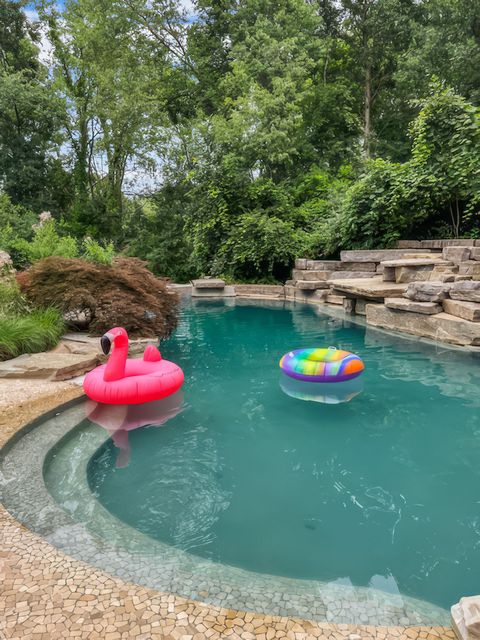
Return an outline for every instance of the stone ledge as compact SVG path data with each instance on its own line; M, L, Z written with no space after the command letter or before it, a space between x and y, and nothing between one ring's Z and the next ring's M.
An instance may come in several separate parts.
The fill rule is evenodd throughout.
M215 278L206 278L202 279L196 279L191 281L194 288L203 289L223 289L225 286L225 281L221 279Z
M428 266L432 266L432 268L439 265L444 266L452 266L454 262L437 257L437 254L431 254L431 258L408 258L389 260L385 260L380 263L385 267L407 267Z
M480 302L480 282L474 281L462 280L464 281L456 281L452 286L450 290L450 297L454 299L469 301L474 302Z
M480 302L471 302L452 299L445 299L443 302L443 308L448 314L474 322L480 322Z
M43 379L59 381L67 380L82 375L91 370L99 364L99 358L95 352L75 354L71 353L62 353L58 352L45 352L34 354L25 354L13 359L0 363L0 378L26 378Z
M337 271L330 274L328 281L333 281L345 279L360 279L368 278L370 279L375 276L375 272L370 271L352 270L354 271L340 270L342 271Z
M350 271L375 272L377 267L377 262L351 262L347 261L341 262L340 260L339 265L336 269L343 271Z
M417 336L450 343L454 345L480 347L480 324L459 318L443 312L433 315L427 315L419 313L407 312L388 308L384 305L375 305L367 304L366 309L367 324L385 329L407 333Z
M304 269L311 270L334 270L338 268L340 264L341 264L339 260L305 260L305 265Z
M443 309L441 305L433 302L419 302L410 300L403 298L385 298L385 307L392 309L396 309L407 312L420 313L420 314L431 315L443 312Z
M266 296L279 298L283 298L285 295L285 289L287 288L282 285L242 284L235 284L235 291L238 296Z
M420 251L400 249L388 249L386 250L350 250L342 251L340 255L342 262L381 262L387 260L392 260L402 258L407 253L413 255L417 253L424 254L426 253L425 248Z
M208 288L204 287L200 288L194 287L191 294L192 298L219 298L233 297L236 295L235 291L235 287L232 285L227 285L223 288Z
M326 281L335 272L331 270L310 270L304 269L305 270L296 269L292 270L292 276L293 280L300 281L304 280L309 281L322 280Z
M300 290L309 290L326 289L330 288L326 281L314 281L298 280L295 286Z
M331 282L335 289L343 293L356 297L373 299L377 300L385 298L402 297L406 290L407 286L403 284L392 283L383 281L381 276L373 278L336 280Z
M429 240L421 240L421 248L440 249L451 246L458 247L469 247L474 246L476 240L472 239L433 239Z

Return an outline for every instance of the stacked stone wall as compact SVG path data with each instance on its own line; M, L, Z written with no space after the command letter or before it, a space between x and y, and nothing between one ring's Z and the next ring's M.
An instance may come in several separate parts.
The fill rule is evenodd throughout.
M342 250L339 260L310 260L302 257L296 260L291 280L285 290L286 297L303 302L342 305L346 313L365 316L368 324L462 346L480 347L480 239L437 239L433 240L400 240L396 248L381 250Z

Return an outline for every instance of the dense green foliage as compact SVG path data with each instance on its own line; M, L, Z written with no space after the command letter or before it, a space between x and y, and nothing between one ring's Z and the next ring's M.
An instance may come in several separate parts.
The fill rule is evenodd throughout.
M392 245L400 237L479 235L480 4L465 0L196 0L188 15L178 0L69 0L64 7L48 0L37 0L38 22L26 18L22 0L0 0L0 220L0 248L10 252L19 267L49 255L78 256L109 265L118 251L146 259L154 271L181 281L207 273L243 280L285 279L295 256L335 256L341 248ZM55 219L33 230L39 212L49 209Z

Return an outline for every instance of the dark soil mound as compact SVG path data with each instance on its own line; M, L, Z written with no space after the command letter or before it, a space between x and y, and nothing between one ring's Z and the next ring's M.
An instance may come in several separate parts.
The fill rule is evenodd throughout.
M144 262L135 258L116 258L112 266L108 266L77 259L58 257L50 257L36 263L27 270L16 275L23 293L32 304L39 307L53 306L61 310L69 319L80 316L89 318L88 330L93 335L101 335L113 327L122 326L133 336L166 338L177 325L179 300L178 295L167 290L166 281L155 277L146 267ZM69 321L75 325L75 320Z

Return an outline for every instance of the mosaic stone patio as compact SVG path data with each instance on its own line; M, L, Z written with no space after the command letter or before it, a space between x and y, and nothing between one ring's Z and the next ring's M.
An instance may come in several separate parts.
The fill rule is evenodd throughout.
M0 507L0 637L7 639L37 639L76 638L113 640L171 638L177 640L191 640L233 638L246 640L284 638L296 640L327 638L356 640L396 638L403 640L456 638L450 627L377 627L370 625L339 624L244 612L206 604L129 583L66 555L21 525L4 509ZM82 393L79 387L68 383L22 382L0 381L0 407L2 411L0 426L0 445L5 444L26 422Z

